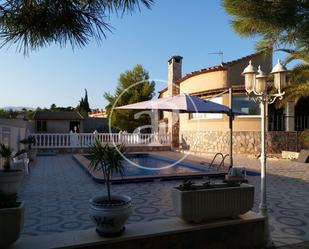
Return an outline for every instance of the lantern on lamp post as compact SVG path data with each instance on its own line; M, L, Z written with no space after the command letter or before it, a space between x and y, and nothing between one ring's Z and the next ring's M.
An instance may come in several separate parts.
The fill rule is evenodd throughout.
M266 186L266 143L265 139L266 135L266 109L268 104L272 104L277 98L281 101L285 93L281 91L286 85L286 78L287 70L281 63L279 59L278 62L274 67L271 72L274 76L274 85L278 92L276 93L267 93L267 75L260 69L260 65L257 71L250 60L249 65L244 69L243 74L245 78L245 88L248 96L253 99L258 103L260 103L261 111L261 151L260 155L261 165L261 198L259 208L261 216L262 214L265 218L265 243L267 246L271 246L272 242L270 234L268 220Z
M271 74L273 74L274 78L274 85L276 89L277 89L279 93L283 93L280 91L287 86L286 81L287 70L281 63L279 59L278 61L274 68L272 69Z

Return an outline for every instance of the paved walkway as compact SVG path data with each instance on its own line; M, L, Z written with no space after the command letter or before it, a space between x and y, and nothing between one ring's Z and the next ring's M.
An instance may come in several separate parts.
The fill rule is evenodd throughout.
M68 154L50 157L38 157L37 162L31 166L31 174L24 179L23 186L20 197L26 201L25 222L23 236L32 236L74 230L80 230L90 228L94 226L88 215L88 199L98 194L105 190L104 185L95 183ZM272 236L277 246L281 246L309 241L309 165L280 160L268 160L268 196L271 230ZM171 204L170 189L180 183L174 180L169 182L158 182L126 184L112 186L114 193L130 195L133 200L134 212L128 223L170 218L175 216ZM259 170L259 161L255 159L250 159L238 155L235 159L235 164L242 165L255 170ZM256 193L254 211L258 210L260 182L260 177L248 177L250 183L256 185ZM176 155L168 153L166 155L172 157ZM201 160L195 157L190 159Z

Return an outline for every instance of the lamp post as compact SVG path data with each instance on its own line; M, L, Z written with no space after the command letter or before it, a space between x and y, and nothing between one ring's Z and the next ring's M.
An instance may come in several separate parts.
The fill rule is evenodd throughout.
M281 101L285 93L281 91L286 85L286 76L287 70L281 63L279 59L278 62L274 67L271 72L274 77L274 86L277 90L277 93L267 93L267 76L261 69L259 65L258 70L254 67L250 61L248 66L244 69L243 74L245 78L245 88L248 96L253 99L258 103L260 103L261 111L261 153L260 157L261 165L261 198L259 208L261 216L262 214L265 218L265 242L267 247L272 246L272 242L270 234L268 220L267 203L266 180L266 143L265 139L266 135L266 109L268 104L272 104L277 98Z

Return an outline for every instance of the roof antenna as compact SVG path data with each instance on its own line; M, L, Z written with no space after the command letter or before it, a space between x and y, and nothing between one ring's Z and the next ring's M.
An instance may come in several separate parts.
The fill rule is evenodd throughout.
M211 52L207 54L215 54L221 56L221 64L223 64L223 53L220 49L218 52Z

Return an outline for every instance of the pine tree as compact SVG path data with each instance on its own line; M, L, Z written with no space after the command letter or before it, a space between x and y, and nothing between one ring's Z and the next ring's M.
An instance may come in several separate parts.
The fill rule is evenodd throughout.
M35 50L53 44L58 44L62 47L68 43L73 47L84 47L93 37L99 42L106 37L106 32L110 31L111 27L108 22L112 13L133 13L136 9L139 10L141 5L150 8L154 0L82 0L14 0L0 1L0 26L1 46L16 44L20 50L27 54L29 50Z
M111 120L112 126L125 131L131 132L138 127L149 124L150 123L149 116L144 115L137 119L133 118L137 111L131 110L112 110L113 106L120 106L134 103L142 101L150 100L154 95L155 84L153 81L149 82L149 73L140 65L136 65L131 71L127 71L121 74L120 75L117 88L114 95L107 93L104 94L105 99L109 102L106 108L108 115Z
M245 0L224 0L223 3L226 10L233 18L231 24L235 31L240 35L246 37L259 36L263 37L259 44L259 47L278 48L286 48L286 46L295 46L298 50L309 51L309 2L301 0L269 1Z

